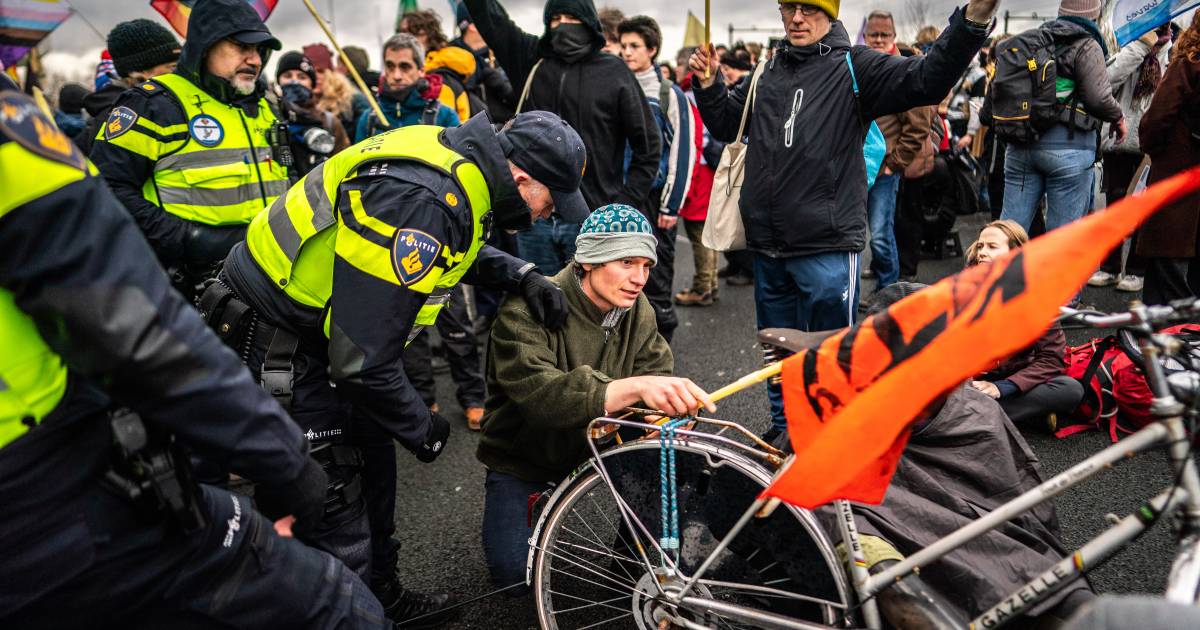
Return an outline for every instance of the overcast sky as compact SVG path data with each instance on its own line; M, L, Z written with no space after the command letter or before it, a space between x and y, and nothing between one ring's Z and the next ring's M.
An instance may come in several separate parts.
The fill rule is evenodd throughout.
M103 37L88 27L88 21L103 35L120 21L143 17L166 23L149 5L149 0L67 0L78 12L51 34L42 46L48 71L68 75L75 80L89 80L104 44ZM330 22L341 45L361 45L371 53L373 69L379 67L379 45L392 31L399 2L395 0L312 0ZM664 56L670 59L681 45L688 9L703 19L703 2L698 0L596 0L598 6L614 6L629 15L643 13L657 19L664 33ZM933 24L942 26L957 3L953 0L848 0L842 2L841 17L852 37L856 37L864 14L875 8L889 9L897 16L901 36L911 36L914 30L905 18L907 6L929 5ZM712 37L715 42L728 40L728 26L770 28L781 25L773 3L714 0L712 4ZM288 50L326 39L300 0L281 0L266 23ZM543 0L507 0L502 3L516 22L529 32L541 35ZM1002 0L1000 8L1018 14L1054 15L1058 4L1053 0ZM449 34L453 29L453 20L447 0L427 0L420 3L423 8L431 8L443 15L443 28ZM737 39L765 41L770 33L735 33Z

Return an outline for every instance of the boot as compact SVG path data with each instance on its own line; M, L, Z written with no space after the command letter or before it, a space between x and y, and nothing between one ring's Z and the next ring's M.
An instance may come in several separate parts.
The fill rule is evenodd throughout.
M378 598L384 609L385 616L400 628L424 629L438 627L456 618L460 612L458 608L445 610L454 603L449 595L444 593L426 594L404 588L395 577L382 584L372 589ZM411 624L407 621L416 619Z
M681 306L711 306L713 302L713 298L710 292L698 292L692 289L685 289L674 296L674 303Z

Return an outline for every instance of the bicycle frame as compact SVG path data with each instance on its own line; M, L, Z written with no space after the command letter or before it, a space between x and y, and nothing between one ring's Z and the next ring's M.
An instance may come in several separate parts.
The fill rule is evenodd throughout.
M970 622L968 629L999 627L1063 589L1079 576L1101 564L1148 529L1160 515L1183 505L1183 528L1166 595L1169 600L1193 605L1200 582L1200 471L1191 455L1183 418L1184 407L1170 393L1148 325L1144 325L1146 335L1139 341L1147 367L1145 376L1154 396L1151 411L1161 419L1090 457L876 575L868 575L851 505L846 501L835 501L841 537L848 551L845 567L858 599L866 627L874 629L882 627L874 597L896 581L931 564L974 539L1116 465L1145 452L1165 448L1178 484L1170 487L1060 561ZM732 529L677 592L659 594L688 608L719 610L723 615L767 628L809 630L825 626L688 594L716 559L756 514L770 511L772 501L760 498L750 505ZM756 450L726 438L704 433L680 430L682 436L719 441L750 454ZM635 529L622 499L616 497L629 530L650 534L642 528ZM596 419L589 431L603 422L637 426L624 420ZM610 489L616 494L601 463L599 467ZM651 547L656 548L654 536L647 536ZM686 627L702 627L687 621ZM593 444L593 454L600 459Z

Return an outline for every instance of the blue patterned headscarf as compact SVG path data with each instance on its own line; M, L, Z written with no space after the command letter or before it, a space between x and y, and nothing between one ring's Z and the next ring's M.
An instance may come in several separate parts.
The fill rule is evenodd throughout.
M650 223L643 214L628 205L620 204L610 204L594 210L583 223L576 241L575 261L582 263L598 264L629 257L645 257L657 264L656 248L657 241Z

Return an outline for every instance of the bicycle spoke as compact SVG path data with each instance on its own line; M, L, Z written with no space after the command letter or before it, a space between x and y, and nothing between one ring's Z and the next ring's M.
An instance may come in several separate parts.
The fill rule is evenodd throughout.
M612 528L617 539L622 541L628 550L629 544L624 541L620 531L615 527L596 503L595 499L589 492L589 497L588 497L596 511ZM632 580L634 579L632 574L629 573L619 561L617 566ZM595 533L593 529L588 525L589 530ZM612 550L616 553L616 548ZM633 550L629 549L632 554ZM586 521L584 526L587 526Z
M611 605L611 602L620 601L628 597L618 597L599 602L592 602L583 598L572 596L568 594L558 593L554 591L549 591L553 594L560 595L571 598L589 602L587 604L572 608L556 610L551 614L558 615L573 612L596 606L601 606L621 611L625 611L627 609Z
M625 582L623 578L615 573L578 555L565 550L559 549L559 552L565 556L587 565L593 569L598 575L602 575L615 582L632 587L636 584L630 576L630 582Z
M618 555L608 552L591 548L573 543L564 542L560 540L558 544L590 552L591 553L611 558L619 562L628 562L640 566L640 563L632 558ZM626 571L623 571L630 580L634 580L633 576Z
M574 630L585 630L609 623L627 617L633 617L633 612L627 612L624 614L616 617L580 627Z
M564 561L599 577L607 580L626 590L620 590L611 586L605 587L619 593L632 592L636 589L636 585L631 583L624 583L577 562L571 558L561 554L543 548L542 552L549 554L552 558L560 559ZM560 569L555 569L560 572L569 575L573 575ZM595 583L600 586L605 586L599 583Z

